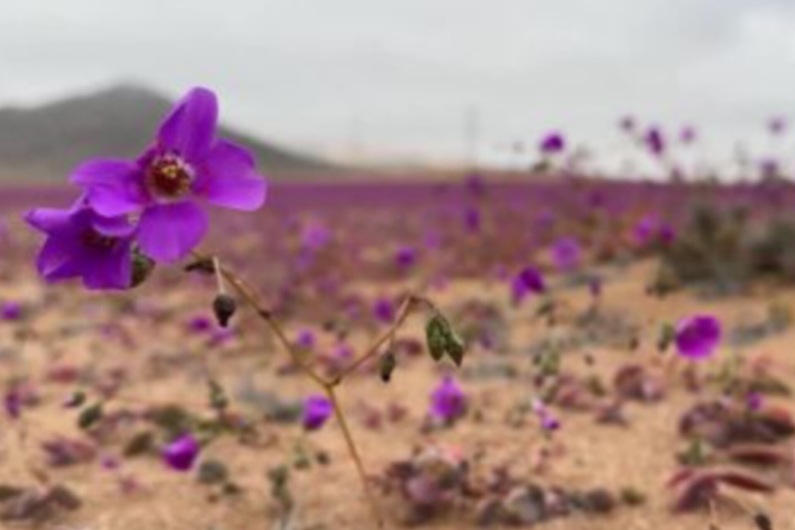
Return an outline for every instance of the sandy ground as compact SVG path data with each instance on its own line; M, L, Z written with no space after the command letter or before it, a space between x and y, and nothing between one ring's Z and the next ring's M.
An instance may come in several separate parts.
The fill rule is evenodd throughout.
M204 364L230 390L248 379L260 390L273 389L283 397L299 398L316 389L302 376L279 376L275 373L286 357L250 313L241 319L242 336L223 348L207 349L204 339L183 333L181 324L213 295L205 286L168 293L145 287L135 295L144 306L148 300L162 312L148 319L118 313L119 297L87 296L70 287L43 288L32 276L2 283L2 296L21 298L40 306L30 325L39 336L21 343L12 324L0 324L1 368L7 375L31 374L41 396L41 405L26 411L21 421L2 420L0 470L3 484L34 484L30 469L43 467L39 443L57 433L78 434L73 411L64 411L60 403L74 386L43 382L45 371L57 365L91 366L98 372L122 366L131 375L119 398L109 408L150 403L180 403L192 409L205 407ZM192 476L170 471L156 456L124 460L119 471L109 472L96 463L46 470L49 480L69 485L83 500L83 508L38 525L42 528L78 530L243 530L280 528L269 499L266 469L289 460L296 444L328 452L331 462L293 473L292 490L297 506L294 530L372 529L369 509L337 427L333 422L317 433L304 434L299 427L259 421L256 446L242 446L227 437L208 446L202 458L222 458L245 491L234 498L210 499L208 487L197 483ZM463 379L461 383L478 412L449 429L423 434L420 429L431 391L443 370L424 358L399 366L391 384L385 386L373 375L363 374L346 381L341 393L369 473L381 472L389 462L406 457L418 443L432 442L459 448L466 454L483 453L481 466L507 464L517 476L531 476L532 455L544 441L533 424L519 429L505 423L506 410L529 395L527 379ZM674 454L682 445L675 428L681 411L693 402L693 396L676 387L662 403L627 405L628 428L596 425L592 416L560 411L563 427L555 439L566 451L538 481L573 487L637 488L649 497L644 506L621 509L606 517L575 516L541 525L548 530L704 530L709 525L706 515L671 516L665 481L676 468ZM620 363L654 357L657 323L701 310L716 313L730 326L763 318L772 300L795 309L795 290L763 288L748 297L706 301L684 292L661 300L644 295L649 263L609 272L601 311L615 313L640 326L640 346L633 351L617 347L594 347L587 350L598 362L589 369L575 351L564 361L569 368L609 375ZM521 311L510 311L512 355L497 356L474 347L465 362L469 368L496 361L513 365L522 373L529 371L529 357L520 354L534 341L553 332L531 318L531 304ZM489 300L508 308L506 288L472 281L458 281L431 297L446 309L468 298ZM782 377L795 385L795 328L750 346L742 353L771 356L779 364ZM795 529L795 489L781 489L771 497L743 495L745 502L770 512L779 530ZM383 408L392 401L406 405L409 414L401 423L385 423L380 430L367 429L361 421L363 404ZM473 528L472 519L453 514L423 527L438 530ZM719 513L721 530L752 529L749 519L727 509ZM588 298L585 288L563 290L561 296L574 308L585 308ZM120 494L117 473L134 476L141 485L136 493ZM109 322L132 337L126 344L116 335L100 335L95 326ZM394 498L379 500L391 528L398 528ZM422 322L417 318L406 328L405 335L420 337ZM355 335L350 342L361 349L371 337ZM0 523L2 528L29 528L26 523ZM118 454L119 446L109 445L100 454ZM27 440L21 445L19 430L27 430ZM53 330L62 330L57 336L44 339ZM244 402L234 405L248 411Z

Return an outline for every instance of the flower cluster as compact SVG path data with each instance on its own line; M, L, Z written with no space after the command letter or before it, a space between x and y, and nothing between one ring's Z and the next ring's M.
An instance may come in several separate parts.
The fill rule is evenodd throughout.
M266 181L256 172L254 159L245 149L229 141L216 138L218 103L214 93L204 88L194 88L171 110L162 123L151 146L135 160L97 159L86 162L76 168L69 180L83 191L75 203L66 210L35 209L27 213L26 222L48 236L37 260L39 274L50 282L79 277L88 289L127 289L135 285L134 277L155 263L172 263L183 258L202 241L208 229L208 217L201 205L207 204L247 211L257 210L265 201Z

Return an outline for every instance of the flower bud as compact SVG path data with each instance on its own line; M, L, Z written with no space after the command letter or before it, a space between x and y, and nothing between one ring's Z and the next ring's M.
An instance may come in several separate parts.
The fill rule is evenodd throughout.
M224 293L220 293L215 298L213 302L213 310L218 323L222 327L228 327L229 321L235 313L237 308L237 303L233 297Z
M381 380L385 383L389 383L391 379L392 374L397 366L397 359L393 351L389 350L379 358L379 373Z

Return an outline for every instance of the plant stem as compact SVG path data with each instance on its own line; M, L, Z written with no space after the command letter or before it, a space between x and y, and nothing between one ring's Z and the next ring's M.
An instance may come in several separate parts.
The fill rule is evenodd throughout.
M338 375L331 379L324 378L294 349L281 325L274 318L271 311L267 309L251 286L229 268L222 265L216 257L209 258L194 252L194 257L199 261L210 261L219 284L219 290L223 285L221 278L225 279L232 287L256 312L275 334L278 340L299 368L323 390L332 404L335 417L342 431L348 452L355 465L378 528L383 529L385 525L375 498L371 491L366 471L343 410L339 402L335 388L349 375L353 373L370 359L377 355L385 343L394 341L396 334L410 316L411 312L418 304L422 304L432 311L436 311L435 306L427 299L411 294L402 303L394 321L390 326L367 350L361 357L354 361Z

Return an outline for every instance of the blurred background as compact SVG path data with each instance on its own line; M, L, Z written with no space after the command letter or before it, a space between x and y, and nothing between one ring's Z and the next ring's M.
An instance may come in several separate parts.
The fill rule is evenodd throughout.
M313 174L341 168L361 168L373 176L381 171L456 170L474 165L523 171L539 163L538 143L553 131L565 135L567 153L578 160L579 171L630 177L667 175L672 168L639 149L618 123L630 118L642 128L657 127L671 138L694 134L677 158L693 171L729 179L745 177L737 166L775 157L786 174L786 139L768 134L771 120L784 122L795 100L795 2L788 0L558 0L554 2L534 0L410 0L373 2L365 0L229 0L222 2L143 0L134 3L99 0L6 0L0 25L0 177L6 180L62 179L74 164L90 155L130 155L140 151L169 103L193 85L206 85L220 93L224 124L245 136L269 174Z

